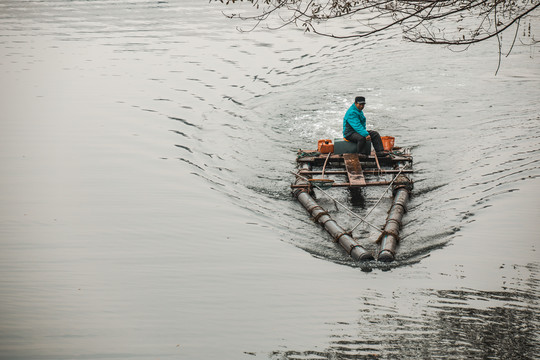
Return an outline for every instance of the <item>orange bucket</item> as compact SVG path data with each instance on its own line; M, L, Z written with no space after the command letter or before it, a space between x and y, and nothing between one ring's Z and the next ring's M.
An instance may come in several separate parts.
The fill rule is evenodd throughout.
M381 139L383 144L384 150L389 151L393 150L395 138L390 136L382 136Z
M333 153L334 151L334 145L332 144L332 140L328 139L318 140L318 152L323 153Z

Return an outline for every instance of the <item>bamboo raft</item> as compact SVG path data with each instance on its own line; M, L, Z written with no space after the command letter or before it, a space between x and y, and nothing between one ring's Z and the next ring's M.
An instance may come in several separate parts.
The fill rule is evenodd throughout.
M333 153L333 145L329 150L321 152L320 141L318 151L305 151L299 150L297 161L298 170L295 174L296 180L291 186L293 195L319 224L332 236L334 242L339 243L353 259L360 261L378 260L384 262L390 262L395 260L396 252L400 239L399 235L402 224L402 219L407 210L407 205L413 186L413 182L410 177L413 172L412 166L413 160L409 149L393 148L388 157L378 158L373 151L368 155L353 153ZM362 247L352 235L352 230L347 231L343 228L315 201L313 188L318 189L336 202L325 190L332 188L348 188L353 196L357 196L360 189L367 188L372 186L382 186L392 190L392 203L383 229L376 228L381 233L377 240L378 250L376 255ZM359 218L368 225L373 226L343 205L348 212ZM327 177L343 178L342 183Z

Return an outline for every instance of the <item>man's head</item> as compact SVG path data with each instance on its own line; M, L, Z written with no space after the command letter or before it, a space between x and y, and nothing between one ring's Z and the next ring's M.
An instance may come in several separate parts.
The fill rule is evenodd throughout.
M361 111L364 107L366 102L365 101L365 97L361 96L357 96L355 99L355 105L357 108L357 109Z

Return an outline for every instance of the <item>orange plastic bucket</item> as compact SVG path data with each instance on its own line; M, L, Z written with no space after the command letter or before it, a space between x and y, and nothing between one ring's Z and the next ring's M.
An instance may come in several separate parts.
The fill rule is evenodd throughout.
M382 136L381 139L383 144L384 150L389 151L393 150L395 138L390 136Z
M318 140L318 152L323 153L333 153L334 151L334 145L332 144L332 140L328 139Z

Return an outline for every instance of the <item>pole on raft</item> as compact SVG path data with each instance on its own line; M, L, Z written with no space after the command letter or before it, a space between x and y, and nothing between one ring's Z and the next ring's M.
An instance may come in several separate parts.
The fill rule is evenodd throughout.
M380 243L380 250L377 257L378 261L387 262L392 262L395 258L395 251L399 242L399 234L402 223L401 221L404 214L407 210L406 206L409 199L412 183L405 175L400 175L396 182L401 183L409 183L409 185L395 185L393 191L394 194L392 207L390 209L382 235L379 239Z
M292 193L317 222L323 226L327 232L331 235L335 242L338 242L347 252L353 259L360 261L365 261L374 260L373 255L356 242L356 240L340 226L330 216L311 196L307 188L298 188ZM307 181L298 176L295 184L307 184ZM303 169L310 170L310 166L307 164L303 164ZM302 172L300 169L300 175Z

